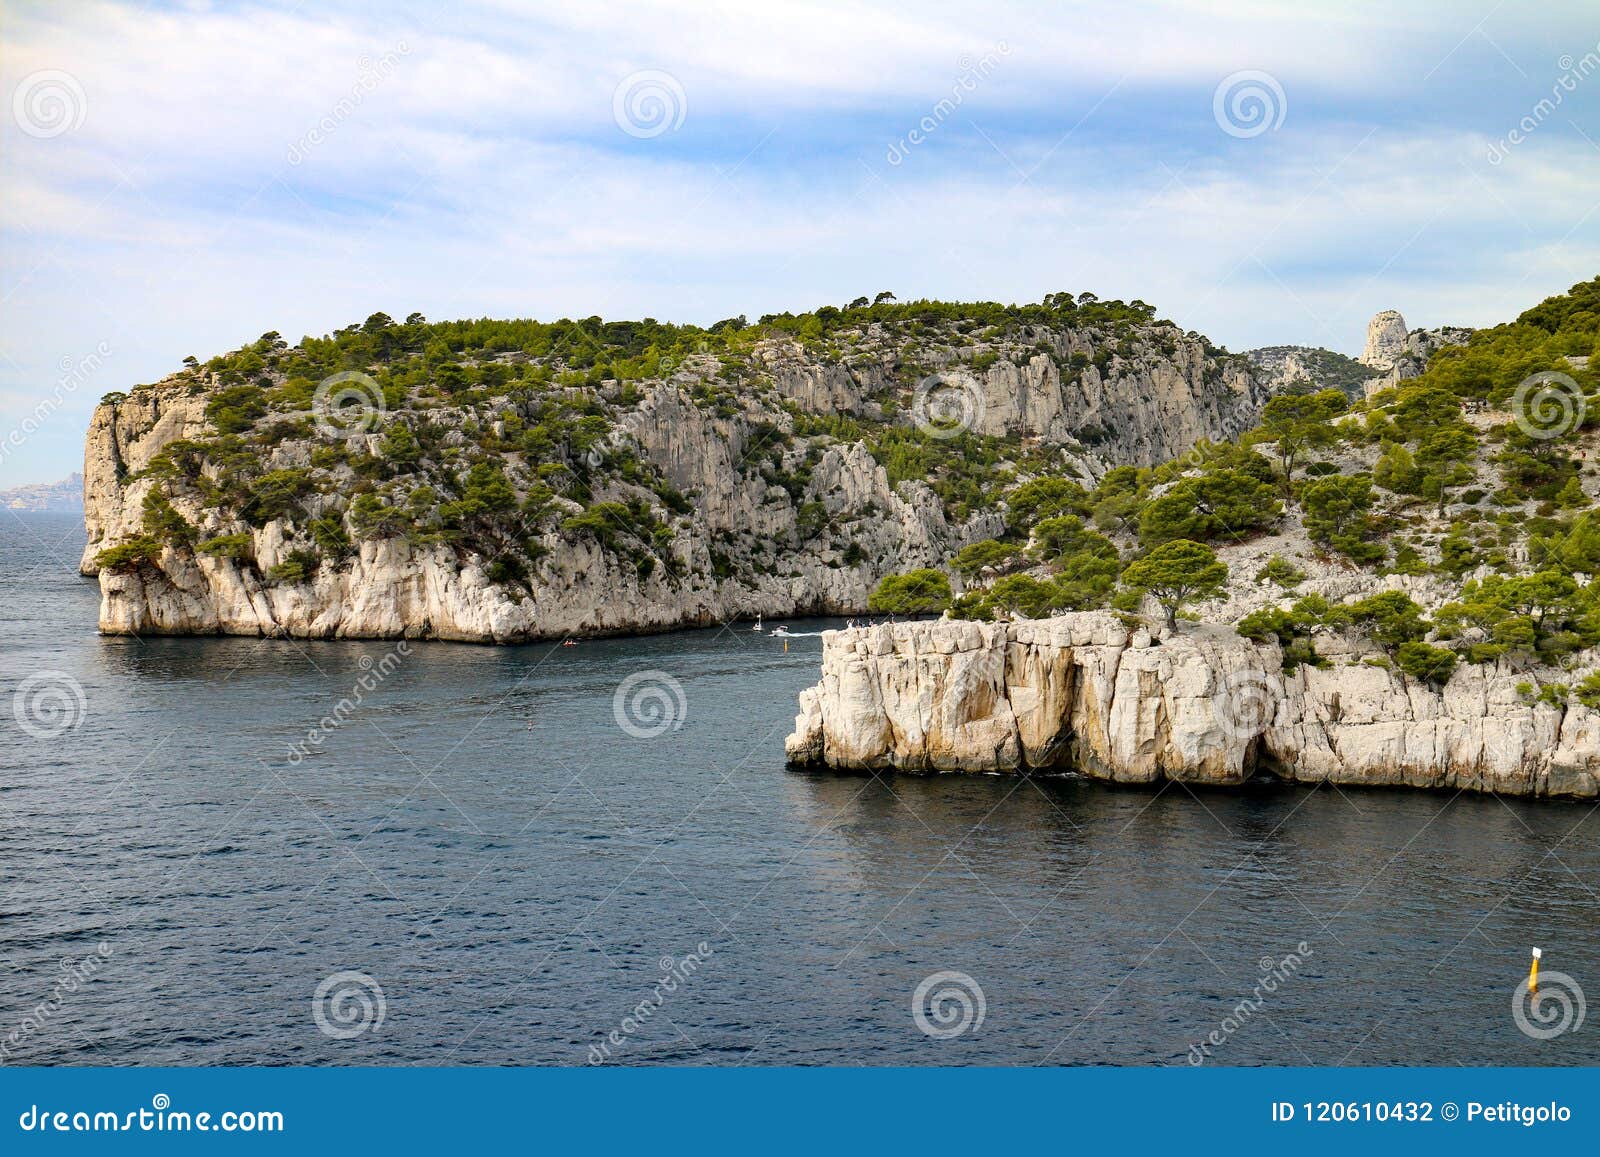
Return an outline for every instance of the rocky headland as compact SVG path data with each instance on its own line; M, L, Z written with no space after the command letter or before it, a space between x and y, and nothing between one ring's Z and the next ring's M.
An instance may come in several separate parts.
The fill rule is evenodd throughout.
M1600 441L1600 278L1489 330L1409 330L1394 310L1374 317L1361 358L1283 345L1235 355L1156 317L1150 306L1057 294L1031 306L879 301L696 328L651 322L396 322L385 316L291 347L277 335L101 402L88 433L83 571L99 575L105 632L446 639L482 642L663 630L754 616L875 613L944 619L828 634L820 684L805 693L788 753L795 763L924 771L1063 770L1117 781L1239 784L1260 773L1298 781L1440 787L1530 796L1595 797L1600 749Z
M1090 484L1112 464L1154 465L1204 440L1233 437L1252 425L1269 392L1246 361L1156 318L1148 306L1062 296L1033 307L883 303L697 329L639 322L396 323L384 316L290 349L278 335L101 402L85 444L85 571L102 582L101 629L107 633L413 637L490 642L673 629L747 616L862 612L884 574L941 564L954 550L1004 531L997 498L1007 476L1049 470Z
M1087 493L1061 481L1033 480L1010 492L1006 536L966 547L950 561L962 590L943 590L941 575L902 576L879 606L910 615L944 612L942 619L826 635L821 682L804 692L788 755L796 764L928 772L1065 771L1118 782L1244 783L1257 774L1310 783L1428 787L1539 797L1595 798L1600 778L1600 433L1600 378L1591 368L1600 340L1600 278L1489 330L1409 330L1394 310L1375 317L1359 367L1285 346L1253 352L1251 362L1275 387L1257 428L1231 444L1206 446L1153 470L1112 469Z

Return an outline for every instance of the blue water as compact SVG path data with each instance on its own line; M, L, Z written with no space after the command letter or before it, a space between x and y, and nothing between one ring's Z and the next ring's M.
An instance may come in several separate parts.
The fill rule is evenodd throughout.
M867 777L787 771L781 754L799 690L815 680L820 638L773 641L741 626L634 639L505 648L415 643L305 759L290 750L393 651L393 643L99 638L96 584L74 573L83 533L72 516L0 514L0 1062L49 1064L585 1064L603 1043L616 1064L1188 1064L1192 1045L1219 1031L1210 1064L1600 1063L1600 1015L1548 1042L1521 1033L1510 1010L1532 946L1600 998L1600 822L1591 806L1397 791L1273 788L1238 793L1116 789L1072 779ZM917 984L938 971L964 972L982 992L983 1019L949 1040L924 1033L911 1014ZM624 732L613 709L618 684L641 672L665 672L682 687L682 710L665 682L670 727L648 739ZM82 707L59 675L29 686L67 688L64 716L13 715L17 690L40 672L58 672L82 686ZM334 1036L313 1015L319 983L350 971L374 1012L317 1005ZM1231 1030L1222 1022L1302 942L1309 951ZM682 978L661 988L663 957Z

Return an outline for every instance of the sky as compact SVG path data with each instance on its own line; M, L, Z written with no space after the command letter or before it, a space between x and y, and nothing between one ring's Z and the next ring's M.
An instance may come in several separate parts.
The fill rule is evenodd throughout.
M1493 324L1600 271L1600 7L1584 2L1132 0L1116 3L611 2L555 3L7 3L0 24L0 488L57 479L81 466L83 432L97 400L277 330L292 342L385 312L395 317L645 317L692 323L844 303L863 295L1027 302L1061 290L1140 300L1230 349L1305 343L1358 354L1372 313L1399 308L1410 326Z

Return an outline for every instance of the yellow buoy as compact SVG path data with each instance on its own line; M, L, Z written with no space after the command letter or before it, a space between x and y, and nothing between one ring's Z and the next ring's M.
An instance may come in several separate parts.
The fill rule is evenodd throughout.
M1537 988L1539 961L1542 955L1541 948L1535 947L1532 950L1532 959L1528 984L1530 993L1537 993Z

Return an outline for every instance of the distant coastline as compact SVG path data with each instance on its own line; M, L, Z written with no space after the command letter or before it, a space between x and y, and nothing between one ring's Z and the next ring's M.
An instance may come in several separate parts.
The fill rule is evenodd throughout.
M74 512L83 510L83 477L81 473L74 473L56 482L30 484L0 491L0 508L18 511L41 511Z

